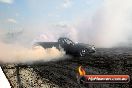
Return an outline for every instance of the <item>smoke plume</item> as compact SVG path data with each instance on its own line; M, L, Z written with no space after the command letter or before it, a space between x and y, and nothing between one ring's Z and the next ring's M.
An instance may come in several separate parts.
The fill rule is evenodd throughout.
M103 1L102 5L97 9L95 13L90 20L84 20L77 24L78 25L77 27L79 30L79 35L78 33L79 38L79 42L80 41L87 43L89 42L93 44L97 47L108 47L106 48L115 47L125 46L130 47L132 44L132 35L131 37L132 29L132 18L131 20L132 12L132 4L131 6L132 1L130 0L105 0L107 1ZM88 19L90 17L86 16L88 17L84 19Z
M106 1L102 1L101 5L98 6L94 13L88 14L84 14L84 17L79 18L81 19L76 19L76 21L72 24L68 25L63 23L58 24L50 28L54 30L53 31L52 33L51 30L43 35L43 39L45 39L49 40L49 38L54 41L55 40L59 37L65 36L70 38L74 41L83 43L95 45L97 47L107 48L118 47L131 47L132 45L132 35L131 37L132 29L132 18L131 20L132 12L132 4L131 6L132 1L130 0L104 0ZM52 37L55 36L57 37Z
M27 40L31 40L32 38L28 38L27 36L27 39L25 38L24 37L23 35L19 36L13 33L14 34L10 33L9 33L3 30L0 30L0 37L1 35L0 40L0 63L26 63L36 61L53 61L59 59L63 57L65 53L64 51L60 51L54 47L45 49L43 47L39 46L33 46L28 42L27 44ZM24 42L23 44L24 41L20 39L22 38L21 37L25 39L25 44ZM15 39L19 37L20 37L19 40ZM25 32L24 35L26 34ZM10 37L13 36L15 37ZM29 41L31 42L33 41Z

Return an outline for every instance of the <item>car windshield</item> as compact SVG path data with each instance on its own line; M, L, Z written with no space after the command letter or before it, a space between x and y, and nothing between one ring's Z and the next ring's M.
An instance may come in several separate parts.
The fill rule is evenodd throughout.
M65 43L67 43L69 45L74 45L74 41L73 43L72 41L68 39L64 39Z

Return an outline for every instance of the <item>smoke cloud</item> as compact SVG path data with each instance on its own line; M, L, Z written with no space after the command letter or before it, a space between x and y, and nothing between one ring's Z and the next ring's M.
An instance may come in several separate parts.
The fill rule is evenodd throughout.
M7 45L9 44L0 43L1 48L2 46L0 53L1 54L0 57L0 62L3 63L26 63L36 61L41 61L39 60L46 61L51 61L59 59L57 58L62 58L64 54L65 53L60 51L54 47L46 49L45 49L40 46L36 46L32 48L26 48L22 46L16 45L9 45L11 44Z
M89 42L93 44L97 47L108 47L106 48L114 47L127 46L127 47L132 45L132 35L131 37L132 29L132 18L131 20L132 14L132 4L131 6L132 1L130 0L104 0L102 4L97 10L90 20L84 20L78 23L77 26L78 24L77 28L79 31L78 37L79 41L87 43ZM88 17L84 19L88 19L90 17L86 16Z
M53 61L63 57L64 53L62 50L62 52L60 51L54 47L45 49L43 47L39 46L34 46L33 48L29 48L15 44L11 45L11 44L0 43L1 48L0 53L0 63L26 63L36 61L41 61L39 60L46 61Z
M101 13L102 17L100 18L102 18L100 26L101 31L100 32L98 36L99 36L99 42L100 46L102 45L106 47L121 46L130 46L132 45L128 45L131 44L132 42L131 36L132 37L129 33L131 33L132 32L131 27L132 29L131 24L132 20L130 19L131 15L131 11L132 7L130 3L132 3L132 1L128 0L125 1L121 0L112 0L110 1L106 1L104 7L103 5L102 15Z
M132 35L131 37L132 29L132 18L132 4L131 6L132 1L130 0L104 0L101 5L99 5L95 12L90 14L85 14L84 17L79 18L81 19L76 19L76 21L72 24L61 23L57 24L56 25L51 27L50 29L54 29L52 31L45 33L43 33L42 38L42 40L45 39L54 41L55 40L59 37L63 37L62 36L71 38L74 41L89 44L95 45L97 47L107 48L118 47L131 47L132 45Z

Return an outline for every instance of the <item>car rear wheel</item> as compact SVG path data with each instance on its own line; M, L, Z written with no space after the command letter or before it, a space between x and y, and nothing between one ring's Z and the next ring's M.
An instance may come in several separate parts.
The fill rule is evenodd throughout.
M82 49L79 54L82 58L83 57L86 56L87 50L88 49Z

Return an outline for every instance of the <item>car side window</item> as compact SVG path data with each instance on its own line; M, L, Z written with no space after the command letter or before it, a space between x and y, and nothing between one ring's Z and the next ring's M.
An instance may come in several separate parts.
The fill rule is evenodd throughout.
M69 45L74 45L72 41L67 39L66 38L66 43Z
M59 41L61 44L74 45L74 44L71 40L67 39L63 38L65 39L59 39Z

